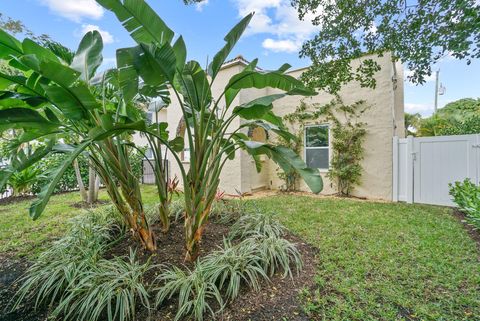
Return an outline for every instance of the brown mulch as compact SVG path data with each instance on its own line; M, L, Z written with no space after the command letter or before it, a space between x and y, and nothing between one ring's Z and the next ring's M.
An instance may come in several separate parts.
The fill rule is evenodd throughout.
M276 275L268 282L263 282L261 290L256 292L244 286L241 295L224 309L222 313L216 316L216 320L252 321L275 320L310 320L302 313L301 304L298 298L300 290L313 287L316 268L316 254L318 250L303 242L300 238L288 232L285 237L296 244L303 257L304 267L300 274L292 279ZM11 321L16 320L35 321L46 320L46 310L34 312L30 305L26 304L23 311L12 314L4 314L3 307L7 304L14 292L13 280L20 276L28 266L28 261L17 261L0 257L0 273L2 281L6 270L8 277L8 282L0 282L0 321ZM156 229L158 252L152 256L141 250L137 249L137 258L142 262L146 262L149 258L152 264L162 264L184 266L184 242L183 223L173 223L169 232L165 235ZM201 250L201 257L219 248L223 243L223 237L228 234L228 226L211 221L207 226L202 239ZM169 300L160 310L151 312L151 320L160 321L174 320L177 306L176 300ZM128 255L130 248L137 248L137 242L128 238L121 241L107 254L107 258L117 256ZM149 314L147 310L139 306L137 320L148 320ZM159 271L152 270L145 277L147 282L151 282ZM204 320L212 320L209 316ZM191 264L186 266L192 268Z
M12 300L18 288L17 284L15 282L26 270L30 264L26 259L17 259L4 255L0 255L0 321L34 321L47 320L47 313L46 309L35 310L32 302L27 302L21 305L17 310L10 312L9 310L13 302Z
M473 225L469 224L466 216L463 212L456 208L453 208L452 212L455 218L462 224L464 228L472 239L476 242L478 248L480 249L480 233L479 229L475 228Z
M4 198L0 199L0 205L8 205L16 203L27 200L31 200L37 197L34 195L20 195L18 196L11 196Z
M79 209L91 209L104 205L109 204L112 202L105 200L97 200L96 202L92 203L91 204L83 201L77 202L74 203L70 205L71 207Z

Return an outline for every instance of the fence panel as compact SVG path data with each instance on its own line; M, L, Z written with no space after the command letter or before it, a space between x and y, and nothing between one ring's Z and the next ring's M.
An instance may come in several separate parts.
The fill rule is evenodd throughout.
M152 166L154 161L155 160L151 159L149 160L145 159L144 158L143 163L142 184L155 184L155 178L154 169ZM165 164L167 171L167 175L166 179L168 180L170 177L170 172L169 163L166 159Z
M444 136L413 138L411 136L405 139L394 138L394 191L393 200L430 204L453 206L449 192L448 184L468 178L478 184L480 169L480 135L460 135L456 136Z

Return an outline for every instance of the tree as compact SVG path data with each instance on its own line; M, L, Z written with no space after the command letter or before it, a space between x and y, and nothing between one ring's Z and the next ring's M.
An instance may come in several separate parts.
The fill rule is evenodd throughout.
M468 65L474 59L480 57L480 6L476 0L421 0L417 1L397 0L374 0L368 1L346 0L293 0L292 4L297 8L300 18L304 19L308 18L321 29L314 38L305 42L300 53L301 57L309 57L312 61L312 67L304 74L304 78L311 86L335 92L344 84L352 80L358 80L363 86L375 87L374 73L381 68L371 57L364 57L359 65L355 67L350 64L353 59L363 57L367 52L378 56L391 51L393 60L404 62L413 73L409 79L415 83L424 83L425 77L431 74L431 65L438 62L447 55L457 59L465 59Z
M470 117L476 115L480 115L480 98L475 99L473 98L464 98L448 103L442 108L437 111L437 114L444 117L457 119L458 120L462 120Z
M70 65L74 59L75 53L52 39L47 35L44 34L40 36L35 35L32 31L27 28L22 21L13 19L10 17L0 14L0 28L13 35L24 34L44 46L48 48L63 62ZM79 191L83 201L86 203L91 204L95 203L98 199L99 180L93 169L90 169L91 175L88 177L93 179L92 183L89 180L89 194L87 194L80 172L78 161L74 160L73 165L75 170ZM23 71L12 67L9 65L7 60L0 60L0 72L10 75L23 76Z
M411 114L406 112L404 114L404 118L405 136L409 136L410 135L415 136L417 132L420 125L421 119L421 115L418 113Z
M194 261L199 254L200 243L220 181L220 174L227 161L234 158L237 150L242 149L250 153L256 162L258 171L260 168L259 156L264 153L283 168L296 170L315 193L322 190L322 181L318 170L309 169L297 154L287 148L266 143L252 141L244 132L251 126L258 126L288 138L293 136L286 131L281 119L272 112L274 101L286 96L298 94L309 96L315 93L305 87L302 82L284 73L290 66L285 64L275 71L263 72L256 68L257 60L252 61L242 72L232 76L219 97L213 97L211 89L222 66L254 15L250 14L243 19L225 36L225 46L214 56L206 71L197 61L186 61L187 53L183 38L179 37L173 43L174 33L152 9L143 1L134 2L115 0L97 0L98 3L114 13L139 46L120 49L116 55L123 54L128 58L120 64L120 70L134 70L147 86L155 86L167 82L171 89L173 97L178 103L186 125L184 134L190 150L190 163L187 170L177 153L183 151L184 137L178 137L170 142L156 132L155 127L150 127L145 133L157 139L167 147L180 169L184 192L185 204L185 233L186 261ZM267 87L278 89L281 93L259 98L247 103L236 106L236 97L242 90L253 88L261 89ZM243 120L235 122L239 117Z
M428 118L420 119L417 125L417 136L431 136L452 135L473 134L480 133L480 99L469 98L465 98L447 104L442 108L438 110L435 114Z
M9 165L0 171L0 186L4 185L12 175L30 167L40 160L54 153L63 153L67 155L58 166L46 173L47 179L29 210L31 218L36 219L42 214L57 184L66 170L77 157L86 154L106 188L107 192L127 226L146 249L152 251L156 249L155 237L146 220L138 179L132 170L128 155L131 148L127 138L130 132L146 128L145 122L133 103L133 96L126 96L120 85L119 72L116 68L104 74L101 82L93 86L90 82L102 61L103 41L98 31L88 32L82 39L70 65L66 65L50 48L42 46L29 38L19 41L0 29L0 59L6 60L9 65L24 72L23 76L13 76L0 73L0 88L3 92L0 98L0 132L21 128L22 132L11 144L11 155ZM43 139L44 144L38 148L28 157L22 147L24 143L37 141ZM62 139L70 138L74 141L69 144L62 143ZM97 99L96 93L103 92L102 99ZM112 92L112 97L107 97L106 91ZM131 88L132 79L128 79Z

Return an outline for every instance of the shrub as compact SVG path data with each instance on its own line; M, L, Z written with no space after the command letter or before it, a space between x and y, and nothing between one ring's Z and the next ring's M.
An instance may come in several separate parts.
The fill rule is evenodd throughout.
M183 270L175 266L162 272L156 279L154 284L161 284L153 290L157 292L155 302L156 307L160 306L164 301L178 295L178 309L174 320L179 320L185 316L192 315L195 320L203 321L203 317L206 312L212 315L216 313L208 301L213 300L219 305L219 312L223 307L223 301L219 290L215 284L209 278L204 264L197 262L193 270L187 269Z
M478 228L480 228L480 186L477 186L468 179L466 179L462 182L455 182L454 184L450 184L450 194L453 198L453 200L466 215L470 222Z
M284 231L284 227L270 215L266 215L259 213L250 213L242 216L233 224L230 230L229 237L230 239L234 239L238 238L243 239L250 236L264 235L269 236L279 236L283 235Z
M32 191L32 187L42 178L40 170L32 167L30 167L18 172L13 173L10 177L8 181L8 185L12 188L13 191L12 195L16 196L21 195L30 194Z
M250 287L257 291L260 289L260 280L269 280L263 268L263 260L257 251L255 242L244 242L234 245L225 239L223 248L210 254L202 260L210 281L218 285L219 290L224 290L228 300L233 300L238 296L240 289L241 283L244 282Z

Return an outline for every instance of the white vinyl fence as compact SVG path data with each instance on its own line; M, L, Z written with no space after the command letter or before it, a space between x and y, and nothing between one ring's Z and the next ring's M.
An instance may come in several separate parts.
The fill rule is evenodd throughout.
M480 135L458 135L456 136L443 136L415 138L411 136L403 139L393 137L393 200L411 203L418 203L453 206L454 205L449 194L449 188L448 184L468 178L474 183L479 184L480 174Z

